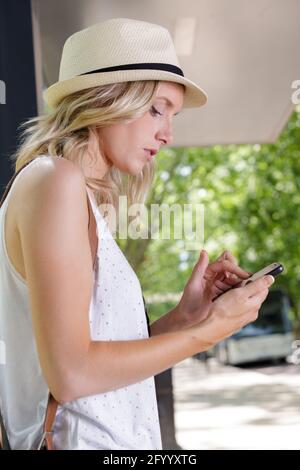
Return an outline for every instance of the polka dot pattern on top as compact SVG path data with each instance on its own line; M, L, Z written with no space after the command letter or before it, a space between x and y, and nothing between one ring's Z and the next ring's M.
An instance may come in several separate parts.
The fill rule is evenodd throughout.
M100 449L104 450L117 449L146 449L153 450L162 448L154 379L153 377L117 390L78 399L59 406L54 428L54 448L59 449ZM90 331L91 339L95 341L107 341L132 340L148 338L147 322L140 283L137 276L120 248L114 239L105 220L102 216L97 206L96 201L91 190L87 186L87 191L97 223L98 249L94 272L94 286L89 312Z

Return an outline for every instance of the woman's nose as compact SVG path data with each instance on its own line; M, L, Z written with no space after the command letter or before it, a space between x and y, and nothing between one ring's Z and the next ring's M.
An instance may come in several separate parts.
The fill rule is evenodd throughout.
M162 141L163 141L163 144L161 145L171 145L173 141L173 132L172 125L170 122L166 122L160 129L158 132L158 134L157 138Z

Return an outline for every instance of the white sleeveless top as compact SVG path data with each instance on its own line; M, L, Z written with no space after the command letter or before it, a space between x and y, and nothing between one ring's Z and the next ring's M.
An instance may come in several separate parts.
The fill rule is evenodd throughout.
M31 318L27 283L14 268L8 257L4 235L4 222L7 205L12 192L18 180L30 166L38 164L42 158L51 158L46 156L40 156L27 165L16 177L0 210L0 231L1 235L0 250L0 407L12 449L35 449L41 436L48 393L48 388L42 373L36 348ZM54 426L54 449L101 449L105 450L116 449L162 449L154 380L152 377L137 383L109 392L81 398L59 406ZM140 282L112 235L96 204L92 191L87 186L87 191L97 223L98 249L94 272L94 286L89 311L90 333L92 341L136 340L149 337Z

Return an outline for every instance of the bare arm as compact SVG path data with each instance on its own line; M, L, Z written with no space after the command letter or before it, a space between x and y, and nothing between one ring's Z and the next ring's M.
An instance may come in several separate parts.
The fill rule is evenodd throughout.
M88 213L85 182L81 171L71 162L60 160L55 163L53 168L25 174L24 178L31 178L28 184L26 195L18 213L18 225L22 246L35 338L41 366L50 390L59 402L66 402L80 397L104 392L134 383L161 372L178 362L211 346L216 339L212 337L216 327L214 320L199 326L157 335L149 339L130 341L90 341L90 334L88 313L93 285L92 261L88 236Z
M178 331L193 325L188 321L188 319L180 313L180 311L175 307L161 317L155 321L150 325L151 336L153 336L164 333Z

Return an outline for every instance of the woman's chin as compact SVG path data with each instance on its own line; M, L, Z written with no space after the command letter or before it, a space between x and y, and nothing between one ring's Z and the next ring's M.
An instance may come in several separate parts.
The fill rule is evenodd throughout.
M132 176L136 176L140 174L145 166L146 164L147 166L148 162L144 162L139 161L135 162L131 162L131 164L124 165L120 166L115 165L115 167L119 168L120 171L127 174Z
M141 165L135 164L137 165L128 168L126 172L127 173L133 176L138 176L142 171L145 165Z

